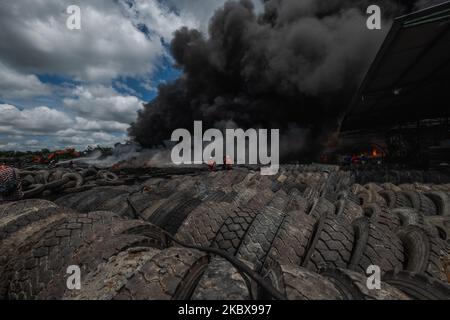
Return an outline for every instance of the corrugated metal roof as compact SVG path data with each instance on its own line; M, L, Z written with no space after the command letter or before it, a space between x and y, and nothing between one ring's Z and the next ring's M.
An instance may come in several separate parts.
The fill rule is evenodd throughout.
M450 1L445 3L401 17L397 18L392 27L351 104L343 125L343 130L349 130L395 124L404 121L413 121L428 118L448 116L450 109Z

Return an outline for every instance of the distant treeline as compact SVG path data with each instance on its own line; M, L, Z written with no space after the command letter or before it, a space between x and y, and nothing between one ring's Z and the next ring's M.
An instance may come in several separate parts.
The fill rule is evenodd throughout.
M30 157L38 155L47 154L51 153L52 152L48 149L41 149L43 150L35 151L6 151L0 150L0 158L15 158Z
M25 158L37 156L43 156L58 152L59 150L50 150L46 148L41 150L29 151L14 151L0 150L0 158ZM97 146L95 147L87 147L84 151L80 151L80 155L84 156L89 154L95 151L100 151L102 155L112 155L112 148L106 147Z

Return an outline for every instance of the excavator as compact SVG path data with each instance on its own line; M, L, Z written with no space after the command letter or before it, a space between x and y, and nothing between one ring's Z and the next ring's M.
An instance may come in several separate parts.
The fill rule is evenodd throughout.
M68 149L55 151L48 154L43 154L37 155L33 157L33 162L39 164L49 164L53 162L57 162L62 159L71 159L80 157L80 153L75 150L76 149L69 148Z

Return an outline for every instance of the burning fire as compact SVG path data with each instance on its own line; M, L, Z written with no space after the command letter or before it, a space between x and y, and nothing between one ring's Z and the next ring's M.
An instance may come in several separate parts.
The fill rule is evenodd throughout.
M375 148L373 148L372 153L372 157L377 157L381 156L381 152Z

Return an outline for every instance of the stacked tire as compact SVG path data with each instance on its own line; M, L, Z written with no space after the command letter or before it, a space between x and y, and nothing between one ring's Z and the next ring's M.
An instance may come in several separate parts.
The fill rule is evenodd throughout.
M43 200L28 200L0 205L0 299L206 299L235 300L268 299L330 299L337 300L360 299L367 300L450 299L449 276L449 204L446 186L434 185L377 183L355 184L352 176L332 166L312 165L308 166L293 165L282 167L278 175L266 177L244 169L149 179L141 185L132 187L106 186L64 196L54 203ZM70 290L67 285L69 266L77 266L82 274L80 290Z

